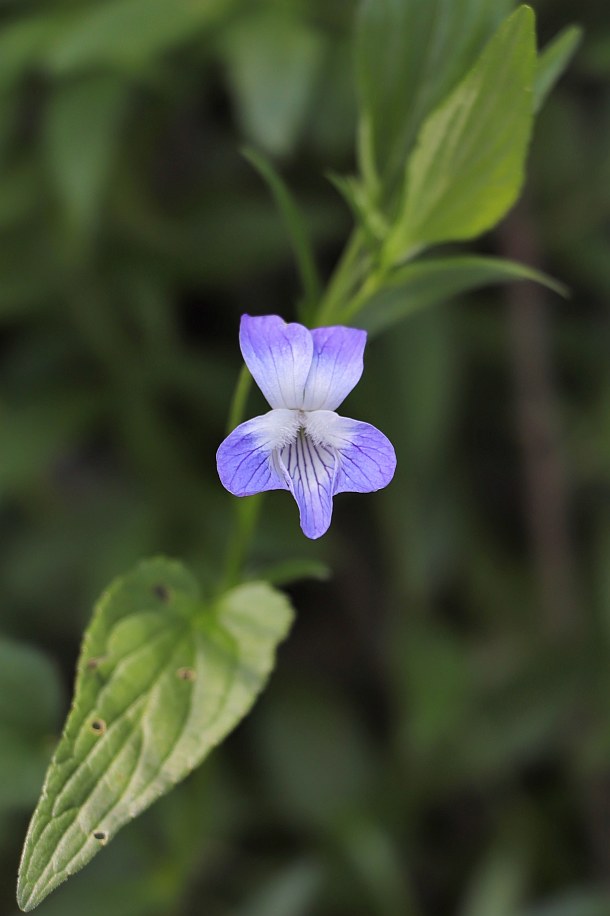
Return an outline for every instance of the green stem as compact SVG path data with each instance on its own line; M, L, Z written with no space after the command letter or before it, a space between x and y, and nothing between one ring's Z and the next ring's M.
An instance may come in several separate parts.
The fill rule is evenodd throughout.
M238 377L230 407L226 431L228 436L243 420L247 401L251 389L252 381L252 377L245 363L241 369Z
M260 513L262 497L258 495L239 499L234 504L234 517L233 528L226 553L226 559L221 582L221 591L227 590L239 582L241 569ZM252 383L252 376L245 364L240 371L231 403L227 428L227 434L233 431L243 420L248 397Z
M234 530L228 548L222 581L222 591L226 591L239 583L242 568L251 539L257 523L262 505L262 493L258 495L240 498L236 502Z
M330 282L326 294L322 299L312 324L318 326L329 323L334 317L342 303L349 298L358 278L358 262L362 255L362 232L356 229L347 245Z
M345 317L356 313L360 304L376 290L380 281L378 276L373 273L363 281L363 238L361 230L356 230L352 235L336 268L325 295L321 300L311 322L313 327L328 324L339 316ZM223 591L239 583L242 566L260 514L262 495L237 500L236 504L234 526L227 550L225 564L221 582ZM253 378L244 364L238 378L230 408L227 429L229 435L242 421ZM356 292L358 283L362 283L360 290Z

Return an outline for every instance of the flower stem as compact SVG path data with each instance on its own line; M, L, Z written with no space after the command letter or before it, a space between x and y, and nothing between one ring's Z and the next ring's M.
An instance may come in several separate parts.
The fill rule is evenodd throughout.
M226 429L227 435L235 429L243 420L247 401L251 388L252 382L252 377L245 363L240 371L232 399L229 411L229 416Z
M262 499L261 494L236 500L234 504L234 517L232 531L226 553L226 559L221 581L221 591L227 590L239 582L242 565L259 516ZM248 397L252 383L252 377L245 363L240 371L231 403L227 428L227 434L233 431L243 420Z
M326 293L322 299L312 322L312 326L320 326L333 320L338 309L345 300L349 300L352 291L357 282L361 269L358 264L362 254L362 233L356 229L348 243L329 283Z
M228 590L239 583L241 572L245 557L259 517L262 504L262 494L237 499L235 506L235 519L233 532L226 555L226 560L222 580L222 591Z

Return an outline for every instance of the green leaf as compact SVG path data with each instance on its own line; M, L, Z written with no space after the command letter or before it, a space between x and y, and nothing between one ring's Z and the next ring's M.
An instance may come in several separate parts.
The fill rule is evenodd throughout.
M387 221L379 209L373 202L372 198L363 182L352 176L342 176L330 173L329 179L345 200L350 208L356 221L363 230L370 244L374 246L384 239L388 231Z
M268 159L252 149L245 149L242 154L252 164L267 183L272 193L277 206L280 211L290 238L305 297L302 309L302 319L307 322L320 297L321 287L310 238L304 219L292 194L284 181Z
M539 56L536 77L534 87L534 107L537 112L543 105L547 97L569 64L582 40L583 30L577 26L571 26L562 30L545 48Z
M524 897L527 886L532 857L531 840L526 829L517 830L521 825L516 823L511 835L500 837L491 847L476 870L464 903L460 911L460 916L488 916L492 913L496 916L515 916Z
M408 164L403 206L394 229L387 240L384 253L386 264L395 263L414 249L434 243L470 239L495 225L516 200L523 182L525 161L533 120L533 84L536 66L535 21L532 9L522 5L501 27L485 49L475 66L444 102L432 113L422 128L417 145Z
M22 78L23 74L37 65L49 44L66 26L68 19L65 13L56 11L51 14L46 13L39 16L29 16L10 22L4 22L0 36L0 87L5 90L10 89L16 81Z
M65 28L46 54L46 63L53 73L60 74L105 66L115 67L124 71L139 71L157 56L180 44L193 40L201 30L217 23L218 19L229 11L235 0L173 0L170 14L166 0L109 0L103 4L82 7L76 12L70 25Z
M222 47L230 87L234 95L237 113L245 133L255 144L273 155L285 155L293 149L311 108L313 93L316 87L323 58L324 45L322 35L308 24L305 19L285 9L280 13L280 7L256 10L254 3L254 14L241 17L228 31Z
M50 739L55 731L59 718L62 695L58 673L48 658L37 649L6 637L0 637L0 810L31 805L36 799L51 750Z
M132 572L116 581L100 600L84 640L78 668L73 707L47 775L43 792L28 831L19 875L18 904L29 911L66 878L83 867L117 831L196 767L249 710L272 670L276 646L288 631L293 616L287 599L265 583L250 583L231 590L213 604L203 602L194 578L181 564L160 558L144 562Z
M80 232L89 230L97 215L108 180L119 141L120 122L125 112L128 98L128 86L114 75L102 74L83 78L57 87L47 112L46 129L46 152L54 184L72 227ZM90 112L95 112L95 117L90 117ZM88 129L82 130L85 123Z
M235 916L306 916L317 909L316 905L325 877L322 865L314 859L301 858L287 865L274 869L271 876L259 886L248 892L245 904L234 911Z
M356 28L356 65L360 113L359 156L361 171L371 196L376 197L378 176L387 189L403 174L405 160L423 120L441 101L474 63L485 42L512 8L512 0L367 0L360 5Z
M530 280L541 284L561 295L567 295L566 288L542 272L513 261L483 256L454 256L443 258L433 258L412 262L390 274L390 280L355 312L345 317L350 319L357 314L359 323L373 333L379 333L420 309L446 301L460 294L492 284L518 280Z

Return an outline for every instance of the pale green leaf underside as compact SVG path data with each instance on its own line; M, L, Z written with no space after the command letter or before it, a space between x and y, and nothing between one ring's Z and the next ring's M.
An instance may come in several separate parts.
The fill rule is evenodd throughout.
M426 307L444 302L456 296L488 285L515 280L531 280L546 286L561 295L566 295L566 289L547 275L525 265L504 259L480 256L452 256L443 258L432 258L411 263L394 272L390 281L364 304L358 315L358 324L373 334L385 330L412 313Z
M385 256L388 263L394 262L416 246L473 238L495 225L515 201L523 182L525 161L533 120L533 85L536 66L534 15L529 7L521 6L501 27L488 44L472 70L425 122L407 168L406 195L395 229L387 239Z
M163 559L153 559L115 582L100 600L85 638L79 662L74 702L63 735L50 766L43 791L27 835L19 874L18 903L23 910L30 910L64 880L84 866L117 831L197 766L249 710L272 669L276 646L289 630L293 615L286 598L266 583L254 582L233 589L212 606L202 602L195 580L181 564Z

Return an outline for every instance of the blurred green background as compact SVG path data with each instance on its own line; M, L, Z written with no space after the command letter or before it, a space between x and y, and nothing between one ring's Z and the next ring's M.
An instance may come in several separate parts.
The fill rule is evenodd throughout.
M491 290L420 313L368 346L366 375L343 412L378 424L396 444L400 464L391 488L373 497L340 496L330 534L318 543L305 541L286 493L269 494L249 565L253 573L295 558L328 562L333 578L289 585L299 615L270 685L251 715L199 771L120 835L87 869L41 904L41 916L588 916L610 915L610 360L610 255L610 14L606 0L535 2L542 44L575 18L586 28L583 47L538 120L525 203L479 250L522 257L571 286L568 302L524 285ZM142 557L160 552L185 558L204 582L212 580L231 529L232 501L217 481L214 459L240 363L237 334L240 313L293 315L299 287L282 223L260 178L239 153L245 143L261 149L279 166L305 210L323 271L329 274L350 228L350 215L325 175L353 172L355 115L351 36L356 0L57 0L53 2L3 3L0 29L0 913L12 916L20 844L68 703L80 637L100 589ZM251 398L252 415L264 406L258 394Z

